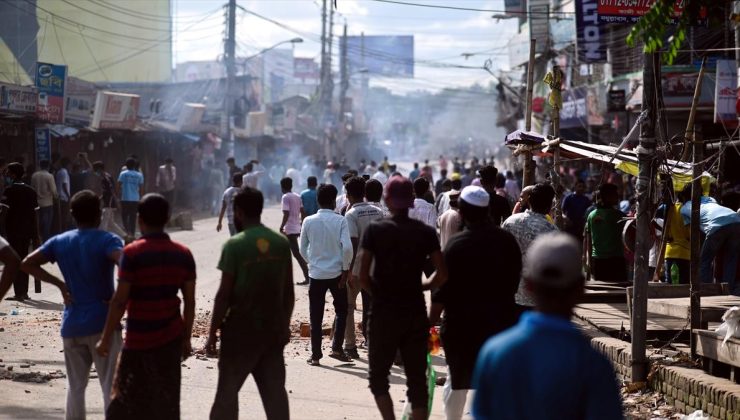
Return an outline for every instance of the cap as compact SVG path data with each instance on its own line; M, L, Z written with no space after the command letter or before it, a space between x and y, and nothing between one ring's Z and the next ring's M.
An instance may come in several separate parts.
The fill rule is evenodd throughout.
M460 199L473 206L478 207L488 207L490 199L489 195L483 188L475 186L468 186L463 189L461 193Z
M385 185L385 200L386 204L389 209L402 209L413 208L414 198L414 194L413 185L409 179L402 176L395 176L390 178Z
M450 177L451 180L453 181L457 181L461 180L461 176L460 173L456 172L454 172Z
M449 197L455 197L460 196L461 192L461 191L453 189L448 192Z
M570 235L559 232L555 232L539 236L530 246L526 254L523 275L531 283L554 288L567 288L583 281L583 276L581 254L581 248L578 242Z
M480 178L475 178L471 183L471 185L476 186L481 186L481 182Z

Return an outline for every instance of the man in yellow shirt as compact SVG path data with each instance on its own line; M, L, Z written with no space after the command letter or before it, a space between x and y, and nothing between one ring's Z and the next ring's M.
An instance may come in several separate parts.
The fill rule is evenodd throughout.
M668 219L668 226L664 226L664 232L666 235L666 243L664 273L663 281L668 283L679 284L688 284L690 281L690 233L689 226L684 225L680 211L682 204L679 202L669 206L663 205L658 208L656 216L658 218Z

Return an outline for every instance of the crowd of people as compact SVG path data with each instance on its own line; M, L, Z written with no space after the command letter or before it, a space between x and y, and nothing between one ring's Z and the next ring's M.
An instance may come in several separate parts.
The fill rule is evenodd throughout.
M469 390L474 389L473 416L481 419L622 418L621 403L614 374L606 358L594 350L570 320L588 279L621 282L629 276L621 230L630 208L618 208L625 185L607 181L597 186L575 177L562 195L547 181L523 188L515 172L500 172L490 161L447 161L442 155L436 164L415 164L406 177L386 159L352 168L328 162L322 174L291 167L278 182L283 217L277 232L263 225L261 217L269 192L263 192L266 170L254 160L240 169L231 158L227 163L231 184L209 200L218 215L217 230L222 231L225 216L230 238L225 241L218 266L222 276L215 298L206 352L219 355L219 377L211 419L238 419L238 393L249 374L256 380L268 419L290 418L283 350L288 341L297 285L308 286L311 352L307 364L321 366L326 294L331 293L334 316L330 358L349 363L367 351L369 386L382 419L395 419L388 378L394 363L404 367L412 419L424 419L429 415L428 352L431 328L439 327L448 369L443 402L447 419L461 419ZM195 310L196 266L190 250L165 234L176 189L176 170L170 158L157 170L157 193L144 194L144 177L134 157L127 159L116 184L100 162L88 165L95 187L74 189L63 159L52 176L49 162L44 162L26 185L23 164L8 164L3 192L5 238L0 241L0 261L6 264L0 280L0 299L14 286L16 301L28 299L28 275L59 288L66 306L61 328L68 382L66 418L85 418L84 392L93 363L99 375L107 418L179 418L181 361L192 353L191 339ZM706 196L700 205L701 227L706 235L702 257L702 275L711 282L714 257L724 253L721 276L734 289L740 233L740 214ZM686 190L656 212L654 237L666 226L665 281L684 282L690 202ZM56 200L65 202L72 220L56 235L52 235L47 207ZM114 232L113 208L121 209L123 232ZM362 305L361 337L357 337L355 317L358 297ZM53 276L43 266L58 263L63 279ZM293 259L300 265L301 278L293 279ZM125 336L119 325L127 312ZM112 282L117 265L119 283ZM431 291L429 309L425 292Z

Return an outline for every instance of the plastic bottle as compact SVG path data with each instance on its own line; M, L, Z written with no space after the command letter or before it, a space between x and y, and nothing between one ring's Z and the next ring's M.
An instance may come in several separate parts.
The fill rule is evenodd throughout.
M433 355L439 354L440 350L440 337L437 331L436 327L431 327L429 331L429 353Z
M671 283L674 285L678 285L680 282L680 271L677 264L673 263L675 264L671 264L670 273Z

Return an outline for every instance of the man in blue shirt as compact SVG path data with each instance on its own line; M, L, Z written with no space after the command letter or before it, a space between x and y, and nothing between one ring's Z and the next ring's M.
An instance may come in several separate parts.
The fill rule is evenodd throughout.
M714 279L712 268L713 261L720 252L724 250L724 267L721 281L728 283L732 294L740 296L740 286L736 290L735 278L740 250L740 215L732 210L719 204L711 197L702 196L700 203L700 228L706 236L701 252L700 273L702 281L710 284ZM689 183L681 193L681 198L684 203L680 211L685 225L690 225L692 208L691 199L691 186Z
M622 419L622 407L614 372L608 360L594 349L580 331L570 321L573 309L583 292L585 277L582 272L580 246L572 236L562 233L551 233L538 237L530 247L525 260L524 277L536 300L536 310L523 314L516 326L488 340L479 354L474 376L474 387L477 391L473 405L473 416L477 419L515 419L519 420L578 419L597 419L601 420Z
M85 418L85 390L88 382L91 365L94 363L102 387L105 409L109 406L112 382L117 359L122 343L120 329L113 334L109 355L101 358L94 350L105 324L108 311L108 303L114 292L113 271L121 256L122 242L120 238L97 228L101 221L101 201L92 191L84 190L74 195L71 201L71 212L78 228L53 237L23 261L21 269L36 278L58 287L63 295L65 306L61 329L63 341L66 371L68 380L66 410L66 418ZM64 282L40 267L47 263L57 263L64 277Z
M144 179L142 173L136 170L137 163L135 159L129 158L126 162L126 170L121 172L118 179L118 183L121 200L121 211L124 228L130 237L135 238L137 210L139 201L143 193L143 189Z
M319 208L316 189L317 187L317 178L314 176L310 176L307 180L308 189L305 190L300 194L304 210L304 217L312 216L318 212Z

